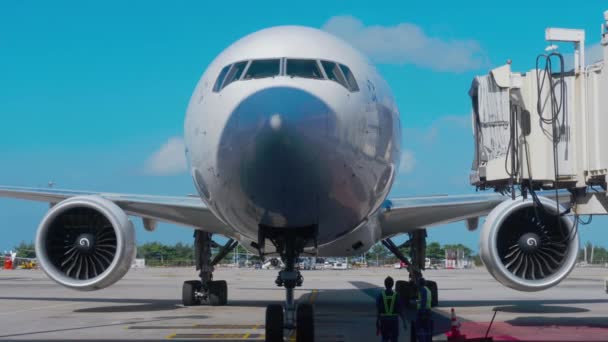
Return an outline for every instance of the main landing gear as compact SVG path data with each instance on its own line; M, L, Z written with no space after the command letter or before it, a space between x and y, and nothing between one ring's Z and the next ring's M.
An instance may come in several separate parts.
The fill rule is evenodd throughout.
M183 283L182 292L182 301L184 306L189 306L205 304L216 306L227 304L228 293L226 280L214 281L213 276L214 267L220 261L238 245L238 242L231 239L223 246L218 254L211 261L211 248L216 245L212 238L212 234L197 230L194 234L195 242L194 246L195 250L196 268L199 272L200 280L191 280Z
M391 239L386 239L382 241L383 245L399 259L407 265L407 269L409 273L409 281L404 281L400 280L395 282L395 290L401 297L406 299L406 303L409 303L413 300L417 299L417 284L419 279L422 278L422 271L425 270L426 256L426 238L427 236L426 229L421 229L408 234L410 239L398 248ZM431 305L434 307L438 305L438 289L436 281L425 280L425 283L431 292ZM410 260L400 252L400 247L410 247Z
M265 342L284 342L284 330L295 330L297 342L314 342L314 311L312 305L307 303L295 304L294 297L294 288L302 285L303 277L295 267L298 257L308 242L316 241L317 231L317 226L294 228L277 228L265 226L260 226L260 237L257 246L264 246L265 239L269 239L273 243L285 266L279 273L275 282L277 286L285 287L286 293L285 305L275 304L268 305L266 311L265 334ZM259 253L263 255L263 249Z

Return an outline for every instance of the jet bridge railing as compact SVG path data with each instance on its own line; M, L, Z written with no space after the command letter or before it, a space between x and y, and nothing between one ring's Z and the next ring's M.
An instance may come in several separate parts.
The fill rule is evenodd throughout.
M469 92L472 102L473 130L475 146L473 166L470 176L470 183L480 189L493 189L502 193L510 193L552 189L568 189L574 194L573 209L578 214L608 214L608 202L606 198L608 167L608 133L604 131L608 126L608 71L606 65L608 58L608 11L605 11L601 35L601 47L604 58L585 65L585 30L549 28L544 32L549 47L536 57L536 68L523 73L511 71L511 62L474 78ZM573 54L560 54L557 44L571 43L575 49Z

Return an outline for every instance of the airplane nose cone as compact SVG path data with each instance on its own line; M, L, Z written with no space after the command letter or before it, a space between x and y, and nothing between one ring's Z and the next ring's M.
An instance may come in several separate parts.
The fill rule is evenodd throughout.
M326 165L320 162L320 156L332 153L328 149L331 143L330 132L334 131L336 116L332 110L323 100L304 90L288 87L275 87L259 91L245 98L234 110L222 134L218 151L218 173L225 175L224 196L230 196L233 211L241 211L249 214L225 213L227 217L238 217L242 220L255 219L259 222L237 222L237 224L262 224L279 227L293 227L304 226L318 223L319 197L328 192L329 185L327 179Z

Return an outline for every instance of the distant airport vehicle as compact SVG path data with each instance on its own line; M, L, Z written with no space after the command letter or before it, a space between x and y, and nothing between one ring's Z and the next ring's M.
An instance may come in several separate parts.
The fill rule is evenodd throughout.
M316 268L316 258L300 258L298 264L298 269L301 270L315 270Z
M394 268L397 269L405 269L407 268L407 264L405 262L401 261L399 262L394 264Z
M333 262L332 269L335 270L344 270L348 269L348 263L346 262L335 262L334 264Z
M399 262L394 264L394 268L397 269L407 269L408 267L407 263L403 262L405 261L401 261ZM423 269L431 269L432 267L430 258L425 258L425 268Z
M261 266L262 269L280 268L284 267L284 264L280 259L276 258L270 258L270 259L263 263Z
M313 307L309 304L294 304L294 288L303 284L303 278L296 266L300 255L347 257L361 255L380 240L398 259L409 263L409 279L415 282L428 264L425 253L426 228L450 222L465 220L471 230L476 229L478 218L488 214L480 242L488 271L504 285L523 291L538 291L557 285L573 268L578 252L578 236L569 217L553 215L551 210L534 211L532 201L515 200L499 194L387 198L399 169L402 136L400 114L388 85L366 58L344 41L317 29L293 26L281 26L258 31L239 40L220 53L203 74L191 97L185 120L185 149L191 176L200 197L176 197L1 186L0 196L47 202L52 205L40 224L36 237L36 248L39 264L51 279L69 288L88 291L102 289L121 279L129 269L135 256L134 227L128 216L141 217L146 230L153 231L159 221L188 226L195 230L196 265L200 278L183 283L182 295L183 305L225 305L227 301L227 282L213 278L214 266L239 244L251 252L267 258L279 257L283 265L274 283L287 289L285 305L271 304L266 309L265 337L267 341L283 341L284 329L296 329L296 341L312 341L314 334ZM404 256L391 238L404 233L409 234L410 259ZM212 257L212 233L230 238L216 256ZM537 200L547 208L556 208L555 200L541 196ZM546 237L570 236L557 244L548 241ZM411 282L397 282L399 289L413 286ZM435 300L437 285L428 281ZM344 269L347 263L330 267Z

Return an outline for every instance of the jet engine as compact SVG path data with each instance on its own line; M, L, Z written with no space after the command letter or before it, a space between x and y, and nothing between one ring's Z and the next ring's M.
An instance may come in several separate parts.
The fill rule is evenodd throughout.
M579 239L572 220L564 215L560 215L565 209L552 200L544 197L537 197L541 205L536 205L532 198L524 199L520 197L514 200L509 199L500 204L491 211L486 220L482 229L480 239L480 252L481 258L491 275L498 281L504 285L520 291L540 291L556 285L569 274L575 264L579 248Z
M131 266L136 253L134 227L124 211L112 202L97 196L78 196L63 201L52 207L43 219L38 229L36 239L36 253L40 265L49 277L60 284L73 289L88 291L101 289L113 284L124 276Z

